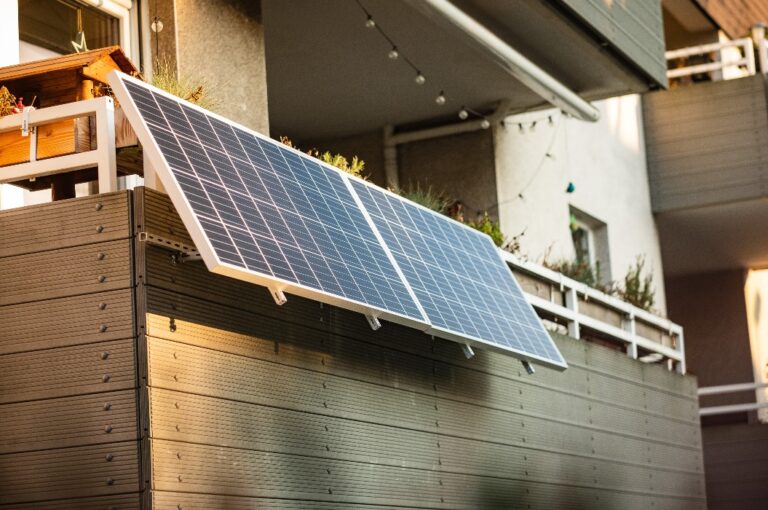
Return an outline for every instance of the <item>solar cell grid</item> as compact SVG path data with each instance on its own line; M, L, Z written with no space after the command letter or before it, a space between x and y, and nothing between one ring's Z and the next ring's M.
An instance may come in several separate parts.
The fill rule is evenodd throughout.
M242 269L370 307L373 314L394 320L405 318L409 324L416 322L425 327L425 319L420 309L354 198L344 179L337 170L328 168L288 148L150 89L145 85L124 78L123 82L130 95L120 101L133 100L151 135L218 260L213 263Z
M115 75L112 86L138 134L210 270L415 327L438 336L463 343L479 344L562 369L566 364L489 237L362 180L352 178L312 158L132 79Z
M436 213L371 184L353 179L352 185L392 253L432 324L431 333L453 340L475 342L560 368L565 368L565 361L529 303L489 237Z

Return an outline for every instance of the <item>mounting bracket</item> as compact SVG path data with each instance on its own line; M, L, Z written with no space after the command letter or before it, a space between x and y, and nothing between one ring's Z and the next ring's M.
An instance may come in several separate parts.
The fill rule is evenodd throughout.
M528 375L533 375L535 374L535 370L533 366L529 361L525 360L521 360L521 362L526 371Z
M462 344L461 348L466 358L469 359L474 358L475 354L472 348L469 344Z
M157 246L175 252L172 256L172 263L176 263L190 261L201 261L202 258L198 250L195 248L176 241L166 239L149 232L143 231L138 233L138 240L154 246Z
M377 317L372 315L365 315L366 318L371 328L375 331L381 328L381 323Z
M287 298L282 290L275 288L269 288L270 293L272 296L275 302L278 306L282 306L287 302Z

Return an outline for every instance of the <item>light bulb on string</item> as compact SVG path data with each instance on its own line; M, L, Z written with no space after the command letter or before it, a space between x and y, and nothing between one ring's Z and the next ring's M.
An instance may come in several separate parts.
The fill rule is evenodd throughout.
M399 53L396 47L394 45L391 50L390 50L388 54L388 58L391 60L395 60L398 59L399 55Z
M468 118L469 114L469 113L463 105L461 109L458 113L458 117L462 120L466 120Z
M155 17L152 22L151 25L151 29L154 33L158 33L162 31L164 26L162 21L159 17Z
M373 19L372 16L369 15L365 23L365 27L369 29L372 29L376 27L376 23Z
M426 83L426 79L424 76L421 72L417 72L417 74L414 80L417 85L424 85L425 81Z
M443 90L439 94L435 99L436 104L441 106L445 104L446 102L446 98Z
M488 129L490 126L491 125L489 120L484 118L481 122L480 125L481 129Z

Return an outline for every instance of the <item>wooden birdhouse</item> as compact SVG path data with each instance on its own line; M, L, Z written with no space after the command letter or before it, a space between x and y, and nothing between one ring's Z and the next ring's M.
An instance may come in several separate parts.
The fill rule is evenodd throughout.
M135 76L140 73L119 47L114 46L90 51L0 68L0 87L4 87L24 105L40 109L93 98L108 94L107 75L115 69ZM52 122L38 126L32 136L25 134L19 129L0 131L0 174L3 167L31 161L88 151L96 147L94 118L82 117ZM54 175L32 180L26 180L12 183L31 190L45 189L56 183L56 179L65 179L67 188L73 188L75 182L86 182L94 178L92 169L84 169L71 175L63 176ZM120 112L115 113L117 147L137 144L135 136Z

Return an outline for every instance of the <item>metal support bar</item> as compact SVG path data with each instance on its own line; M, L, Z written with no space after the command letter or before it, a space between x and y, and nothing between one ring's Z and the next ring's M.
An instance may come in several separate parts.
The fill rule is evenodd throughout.
M376 330L380 329L382 325L378 318L375 316L366 314L365 316L372 330L376 331Z
M462 344L461 347L464 354L467 359L472 359L475 355L475 354L472 348L469 344Z
M741 392L758 390L759 389L768 388L768 383L742 383L738 384L733 384L698 388L698 396L705 396L723 394Z
M144 242L148 244L172 251L171 260L173 264L191 261L202 261L201 255L196 248L185 245L176 241L168 240L160 237L148 232L138 232L138 238L139 242Z
M521 360L521 362L526 371L528 375L533 375L535 374L535 370L533 366L529 361L525 360Z
M740 412L748 412L768 408L768 402L761 402L757 403L752 403L705 407L700 409L699 412L700 416L706 416L728 414Z
M284 305L287 302L287 298L282 290L274 288L269 288L270 293L274 300L277 305L280 306Z

